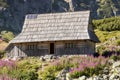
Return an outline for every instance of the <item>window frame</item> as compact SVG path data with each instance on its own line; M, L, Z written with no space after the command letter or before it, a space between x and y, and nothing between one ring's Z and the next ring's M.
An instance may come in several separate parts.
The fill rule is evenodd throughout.
M64 47L68 49L71 48L76 48L77 46L77 44L73 42L67 42L69 43L65 43Z
M36 44L28 44L27 46L27 50L37 50L38 49L38 45Z

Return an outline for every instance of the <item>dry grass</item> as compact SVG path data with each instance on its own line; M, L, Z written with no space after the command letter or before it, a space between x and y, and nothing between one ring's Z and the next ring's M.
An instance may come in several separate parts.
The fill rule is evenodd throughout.
M4 50L8 45L9 44L3 41L0 41L0 50Z

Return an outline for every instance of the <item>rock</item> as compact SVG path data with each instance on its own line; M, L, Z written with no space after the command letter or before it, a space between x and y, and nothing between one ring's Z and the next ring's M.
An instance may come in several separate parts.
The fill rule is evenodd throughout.
M89 78L85 79L87 80L93 80L93 78L91 77Z
M109 76L108 75L104 75L103 78L107 80L109 79Z
M71 79L74 80L79 80L77 79Z
M118 61L114 63L113 64L112 68L115 68L120 66L120 61Z
M52 56L52 59L57 59L57 56Z
M94 76L93 79L94 80L99 80L99 77L98 76Z
M113 61L115 60L112 59L108 60L109 65L110 64L113 64L115 62Z
M120 73L120 67L116 68L117 72L118 73Z
M107 75L109 74L109 70L104 70L103 73Z
M112 75L113 74L118 74L119 73L117 69L118 68L114 68L110 71Z
M97 80L106 80L104 78L100 78Z
M46 55L45 54L44 59L52 59L52 55Z
M67 77L67 80L69 80L69 78L67 74L69 71L67 69L63 69L57 76L56 80L66 80Z
M81 78L80 76L78 80L85 80L86 78L86 76L81 76Z
M42 55L40 58L41 61L45 61L44 57Z
M112 80L113 80L115 76L116 75L112 74L109 79Z
M53 60L58 59L58 57L53 55L44 55L46 56L41 56L40 59L42 61L55 61Z
M66 80L72 80L70 77L69 73L67 73L66 76Z
M109 70L109 67L105 67L104 70Z

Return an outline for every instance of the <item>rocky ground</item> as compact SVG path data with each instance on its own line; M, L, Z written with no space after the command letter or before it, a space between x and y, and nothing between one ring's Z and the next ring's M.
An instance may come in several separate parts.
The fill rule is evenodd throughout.
M103 71L101 71L101 73L97 76L90 77L84 76L82 76L77 79L71 79L69 76L69 72L68 74L69 70L70 69L63 69L58 75L56 79L57 80L120 80L120 60L116 61L115 61L112 59L111 58L108 62L108 63L110 66L105 67ZM59 58L54 56L50 55L52 56L48 55L50 56L41 57L41 60L45 61L43 60L49 60L49 61L54 59Z
M71 79L69 76L68 70L65 70L61 71L59 75L57 76L56 80L120 80L120 61L116 61L116 62L112 60L109 60L109 64L112 66L105 67L102 73L97 76L89 77L89 78L86 76L82 76L77 79Z
M109 66L106 66L103 70L99 72L99 75L95 76L97 75L92 76L94 77L82 76L76 79L71 79L69 74L69 70L71 69L68 68L64 69L60 72L59 73L56 77L56 79L54 80L120 80L120 60L114 61L113 59L109 59L108 62ZM60 56L47 55L45 56L40 57L40 61L44 61L43 62L45 61L50 62L60 58ZM43 67L45 67L44 64Z

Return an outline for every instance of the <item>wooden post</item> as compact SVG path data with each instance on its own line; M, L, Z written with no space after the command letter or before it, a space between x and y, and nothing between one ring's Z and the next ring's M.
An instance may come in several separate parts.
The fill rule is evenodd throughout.
M17 57L18 57L18 50L16 44L14 47L14 56Z

